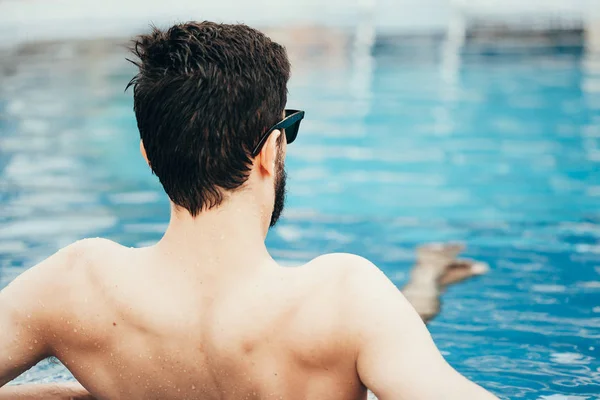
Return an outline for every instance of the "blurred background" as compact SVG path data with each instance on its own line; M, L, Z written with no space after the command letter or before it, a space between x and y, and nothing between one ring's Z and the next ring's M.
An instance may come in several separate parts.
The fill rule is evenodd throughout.
M599 399L600 387L600 0L329 0L181 1L157 2L137 0L0 0L0 288L59 248L83 237L104 236L129 246L144 246L159 240L169 218L168 200L138 153L139 138L132 109L132 94L123 90L136 71L125 59L131 36L148 30L150 22L162 27L189 20L240 21L261 29L287 48L293 67L288 107L307 110L299 138L288 150L289 201L283 218L266 241L275 258L292 266L326 252L353 252L371 259L401 288L414 261L414 246L431 241L465 241L468 256L490 263L488 275L451 288L444 297L442 314L429 326L435 340L449 362L461 372L503 398L559 400ZM20 383L72 379L60 364L44 362L21 377Z

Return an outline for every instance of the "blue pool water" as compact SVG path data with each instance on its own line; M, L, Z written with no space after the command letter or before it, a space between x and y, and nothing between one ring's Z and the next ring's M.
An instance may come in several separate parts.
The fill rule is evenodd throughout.
M325 46L288 42L295 67L288 105L307 110L300 137L288 150L289 197L285 217L267 239L274 257L292 265L326 252L353 252L371 259L401 288L414 259L414 246L429 241L460 240L468 244L466 255L490 263L490 274L452 288L444 296L442 314L429 325L434 339L450 363L462 373L505 399L596 399L600 392L600 57L578 43L567 46L467 46L461 50L435 38L380 38L369 52L352 43L352 37L340 36ZM24 46L0 53L0 288L58 248L83 237L105 236L129 246L144 245L158 240L168 220L168 200L138 154L138 141L130 93L122 93L134 70L124 61L125 51L109 40L81 43L71 42ZM44 362L21 377L20 382L71 379L60 365Z

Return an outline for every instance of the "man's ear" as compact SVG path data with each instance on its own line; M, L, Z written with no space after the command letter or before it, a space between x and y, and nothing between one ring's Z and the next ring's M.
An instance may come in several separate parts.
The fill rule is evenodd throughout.
M262 169L268 174L274 176L276 171L276 167L275 164L277 159L278 151L280 151L278 144L278 139L281 134L281 130L274 130L269 136L261 150L258 156L258 161Z
M140 140L140 152L148 165L151 169L151 165L148 159L146 151L142 140Z

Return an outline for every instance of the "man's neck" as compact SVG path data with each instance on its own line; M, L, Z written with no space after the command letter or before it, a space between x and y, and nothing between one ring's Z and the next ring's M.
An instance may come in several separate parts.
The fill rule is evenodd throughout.
M165 234L156 247L161 252L176 258L184 264L193 263L203 269L213 268L226 274L227 270L257 268L271 263L272 260L266 248L264 241L266 235L265 218L265 210L261 210L253 206L254 202L240 196L236 196L226 200L221 206L208 210L204 210L194 218L187 210L171 205L171 219Z

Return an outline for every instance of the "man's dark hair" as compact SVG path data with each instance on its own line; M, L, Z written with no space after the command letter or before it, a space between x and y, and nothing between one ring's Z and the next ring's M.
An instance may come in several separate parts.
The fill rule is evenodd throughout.
M204 21L176 25L164 32L154 27L150 34L137 37L131 50L140 60L132 62L139 67L139 72L126 87L133 86L135 113L138 127L152 170L158 177L170 199L177 205L186 208L194 217L202 211L220 205L224 199L224 191L237 189L248 179L251 162L251 153L263 133L281 119L286 102L290 66L284 47L272 41L264 34L245 25L218 24Z

